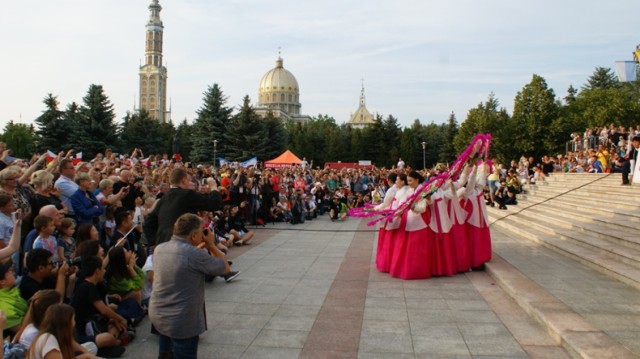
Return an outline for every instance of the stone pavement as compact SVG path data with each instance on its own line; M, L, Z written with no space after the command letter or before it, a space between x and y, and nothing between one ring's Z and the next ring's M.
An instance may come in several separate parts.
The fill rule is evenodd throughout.
M300 225L280 223L257 229L253 245L232 249L233 268L243 272L235 281L228 284L218 278L206 288L208 331L201 336L199 358L499 358L569 358L560 346L482 271L426 280L403 281L378 272L374 263L376 233L362 220L351 218L343 222L330 222L327 215ZM149 333L149 321L145 320L138 329L138 336L127 349L126 358L157 358L157 338Z

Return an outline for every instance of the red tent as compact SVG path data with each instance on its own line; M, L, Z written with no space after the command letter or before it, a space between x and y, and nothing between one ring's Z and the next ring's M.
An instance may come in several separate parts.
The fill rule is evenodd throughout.
M294 154L288 150L276 158L269 161L265 162L265 168L273 168L290 167L293 165L299 165L302 161Z

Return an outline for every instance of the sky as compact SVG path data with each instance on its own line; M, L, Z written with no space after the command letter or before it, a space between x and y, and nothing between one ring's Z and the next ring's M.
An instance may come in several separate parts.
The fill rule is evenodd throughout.
M208 86L217 83L228 98L227 105L238 109L247 94L255 105L260 78L274 66L280 48L285 67L295 75L300 87L301 113L311 115L326 114L335 118L338 124L346 122L358 106L363 80L369 112L397 117L401 126L410 126L416 118L425 124L446 122L452 111L460 124L469 112L493 92L502 106L512 113L514 96L537 74L544 77L558 98L563 98L569 85L580 88L597 66L612 67L615 60L631 60L631 53L640 42L640 33L637 29L640 1L634 0L549 0L527 1L499 0L326 0L322 1L208 0L160 0L162 20L164 24L164 60L168 69L168 95L171 99L172 119L176 125L184 119L192 123ZM138 100L138 70L144 55L145 26L149 18L149 0L111 0L107 1L61 0L52 1L32 0L8 1L2 0L0 17L0 130L10 121L31 124L44 110L43 98L49 93L57 96L62 110L71 102L81 102L91 84L101 84L114 107L118 123Z

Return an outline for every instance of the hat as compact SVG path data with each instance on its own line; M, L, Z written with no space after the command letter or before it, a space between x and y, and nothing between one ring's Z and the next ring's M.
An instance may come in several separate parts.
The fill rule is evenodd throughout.
M13 265L13 263L11 259L9 259L2 263L0 265L0 280L4 279L6 273L10 271Z

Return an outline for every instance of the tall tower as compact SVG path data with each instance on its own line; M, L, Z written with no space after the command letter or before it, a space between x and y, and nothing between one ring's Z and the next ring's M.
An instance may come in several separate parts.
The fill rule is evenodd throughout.
M163 29L163 25L160 16L161 7L158 0L153 0L149 6L150 16L146 28L145 64L140 67L139 75L140 77L140 87L139 108L148 111L151 117L156 119L160 122L165 122L170 119L170 111L167 111L166 100L167 69L162 63Z

